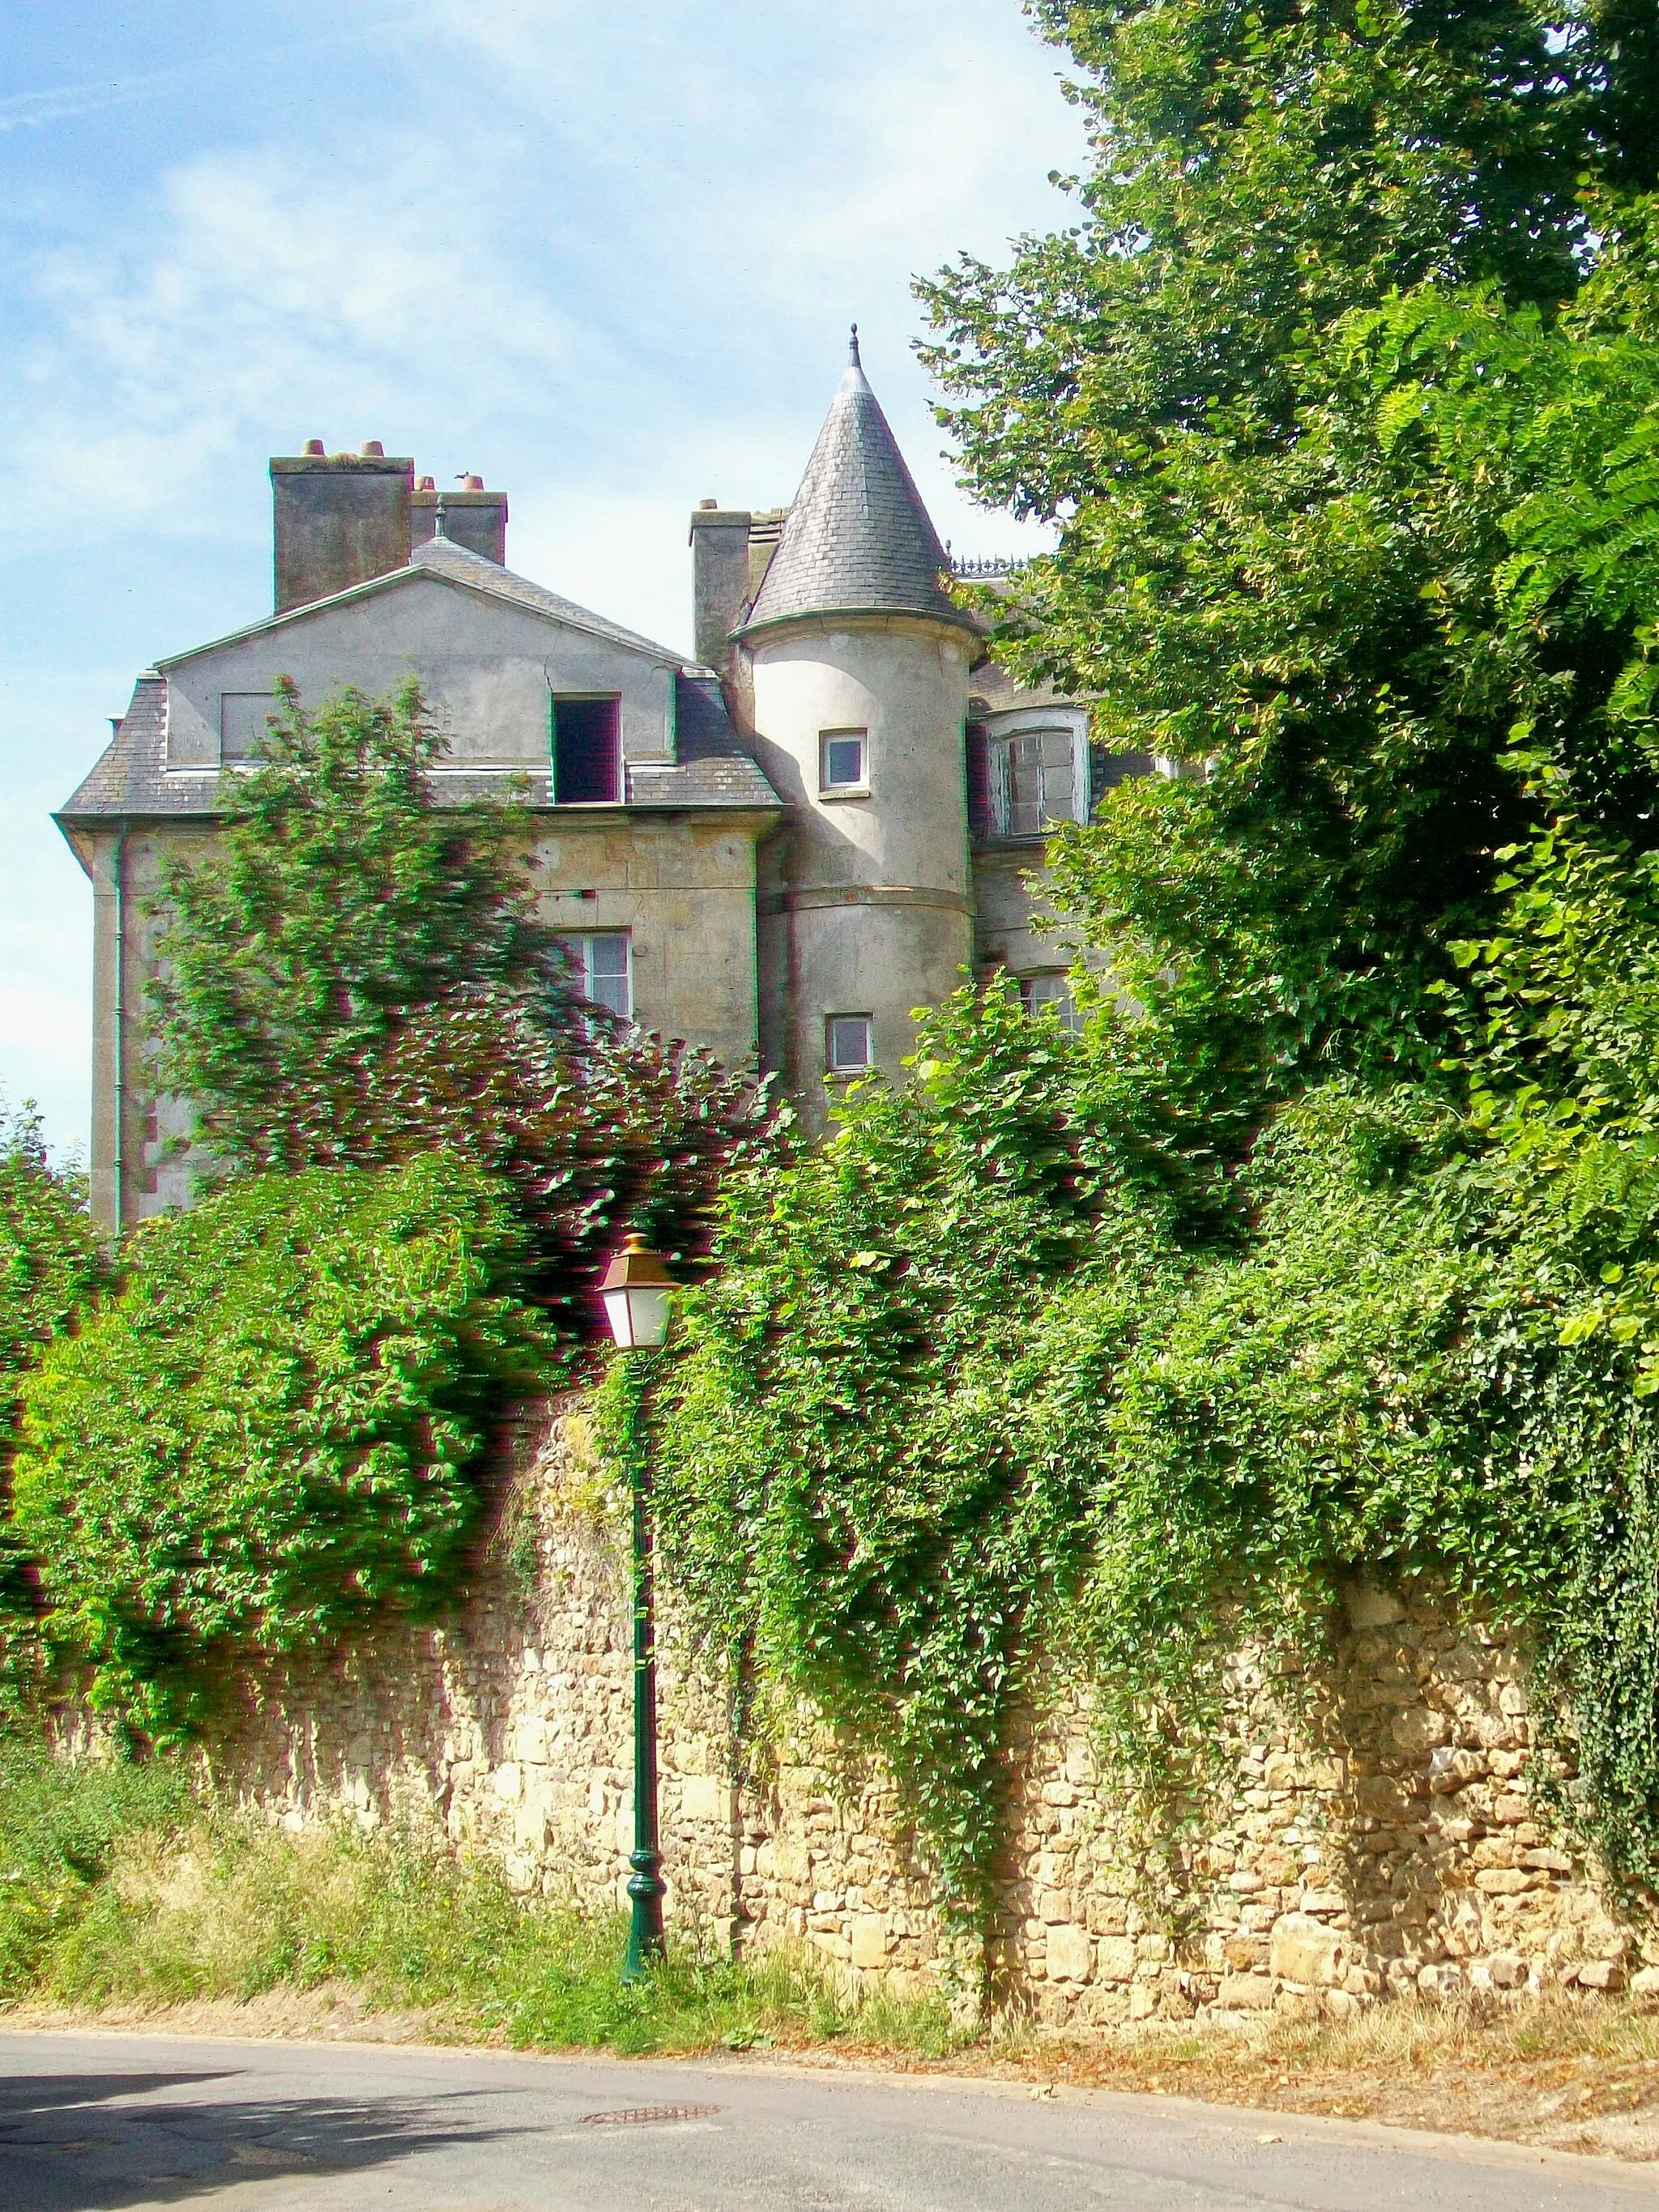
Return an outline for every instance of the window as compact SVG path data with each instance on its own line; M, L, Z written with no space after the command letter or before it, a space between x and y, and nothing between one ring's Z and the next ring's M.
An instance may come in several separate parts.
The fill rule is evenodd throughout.
M622 796L618 699L612 697L556 697L553 702L552 794L555 804L617 803Z
M965 727L965 781L969 835L977 839L994 833L988 732L982 722L969 721Z
M1041 835L1052 823L1079 818L1074 741L1071 730L1061 727L1022 732L993 740L990 746L992 813L997 835L1023 836Z
M823 793L867 790L867 732L863 730L823 731L820 737L820 790Z
M222 763L246 762L263 751L268 734L267 718L275 711L277 702L274 696L263 694L222 694L220 701L221 726L220 757Z
M629 935L625 932L595 932L564 937L559 940L570 959L572 986L587 1001L605 1007L625 1020L633 1018Z
M830 1015L825 1020L826 1067L830 1075L850 1075L863 1073L873 1064L872 1017L866 1013Z
M1027 1013L1035 1018L1053 1008L1054 1016L1062 1026L1075 1032L1082 1026L1070 990L1069 978L1066 971L1054 970L1025 975L1019 981L1020 995Z

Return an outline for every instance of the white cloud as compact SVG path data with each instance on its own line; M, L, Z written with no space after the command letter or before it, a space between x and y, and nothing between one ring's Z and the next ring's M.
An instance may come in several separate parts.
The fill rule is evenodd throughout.
M160 88L177 82L188 73L181 69L172 69L113 81L97 81L17 93L0 97L0 135L21 129L38 128L108 108L130 104L154 94Z
M125 683L87 675L119 653L172 651L263 611L232 594L222 572L249 573L268 527L264 459L316 434L335 449L378 436L441 479L475 467L509 490L514 565L648 633L690 645L686 511L702 496L763 506L790 497L839 374L846 322L864 326L866 362L942 532L966 550L1006 551L1028 540L1007 518L975 513L953 488L908 340L919 324L909 280L965 247L994 258L1011 233L1064 219L1045 174L1075 160L1079 126L1051 83L1057 67L1007 0L859 0L811 9L762 0L637 0L626 10L568 0L414 0L392 16L378 0L285 0L279 29L199 59L111 88L77 82L0 102L0 137L10 149L58 143L40 125L112 104L100 145L123 134L121 176L86 185L71 160L2 204L10 287L0 354L0 467L28 535L11 544L36 617L12 626L11 665L40 679L25 713L9 707L0 817L9 865L0 875L0 1080L40 1091L60 1131L80 1127L86 1079L86 894L46 816L81 773Z
M647 0L628 21L554 0L511 9L433 0L393 41L416 78L404 119L291 136L187 159L161 176L118 222L15 258L27 337L6 370L0 460L40 528L68 543L138 518L157 532L198 532L216 508L252 512L213 491L272 443L459 441L454 466L480 466L483 440L499 474L540 473L544 459L593 494L603 468L631 493L645 472L746 435L757 464L781 431L799 449L773 495L786 496L830 383L844 322L863 320L912 444L933 435L903 343L916 322L908 278L964 243L987 250L1047 205L1042 179L1068 116L1048 82L1051 63L1001 0L957 9L853 0L839 17L730 5L718 46L703 37L707 13L683 0ZM963 13L996 33L986 50L964 33Z
M284 421L291 438L325 434L331 445L352 443L461 395L471 416L556 372L571 346L572 322L514 269L510 253L490 238L488 195L447 173L441 156L412 135L382 135L351 161L325 164L275 148L211 156L182 166L161 182L147 253L131 237L112 250L78 242L40 258L30 273L40 325L15 383L6 462L37 515L69 536L141 516L160 527L202 526L204 488L233 455L245 466L249 428Z

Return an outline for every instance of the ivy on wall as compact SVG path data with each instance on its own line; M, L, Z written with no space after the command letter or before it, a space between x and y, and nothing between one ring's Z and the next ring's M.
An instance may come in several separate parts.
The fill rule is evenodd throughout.
M1186 769L1122 781L1052 852L1057 900L1100 960L1075 1040L991 991L926 1017L909 1084L855 1087L824 1152L739 1178L720 1234L725 1276L693 1297L655 1398L665 1538L702 1626L884 1748L957 1911L983 1929L994 1905L1009 1741L1057 1656L1088 1680L1107 1748L1140 1775L1204 1737L1222 1645L1249 1635L1316 1648L1345 1578L1420 1572L1524 1632L1571 1817L1633 1891L1659 1885L1659 1535L1651 1493L1659 1413L1659 432L1655 179L1656 48L1620 4L1555 17L1526 0L1364 9L1321 0L1251 20L1196 0L1066 0L1038 14L1077 62L1096 131L1073 228L1022 244L1007 270L966 261L923 288L968 475L981 495L1054 522L1058 546L983 606L1016 672L1094 696L1097 738Z
M1139 1218L1109 1196L1065 1099L1073 1041L1051 1020L1033 1025L1014 1000L955 1000L929 1025L927 1058L911 1087L859 1086L836 1137L785 1167L739 1179L730 1197L711 1283L684 1304L672 1366L654 1393L660 1536L666 1569L706 1631L750 1652L764 1681L811 1693L893 1761L954 1896L982 1901L1002 1827L1002 1753L1030 1669L1080 1567L1075 1534L1087 1494L1091 1373L1110 1327L1073 1317L1107 1254L1149 1243ZM1058 1310L1048 1294L1056 1271L1077 1271L1078 1291Z
M64 1332L101 1277L98 1243L86 1210L85 1177L76 1170L59 1173L50 1164L39 1115L31 1108L8 1113L0 1100L0 1467L10 1440L20 1377L44 1346Z
M848 1096L842 1127L822 1152L742 1179L732 1194L714 1280L686 1298L652 1402L664 1559L700 1636L752 1665L774 1693L801 1694L890 1761L948 1907L983 1933L993 1924L1013 1743L1063 1680L1085 1685L1107 1759L1126 1784L1154 1789L1201 1775L1227 1654L1243 1638L1316 1657L1348 1580L1431 1573L1438 1588L1524 1632L1574 1822L1632 1888L1659 1882L1659 1517L1652 1499L1659 1423L1634 1389L1635 1354L1612 1340L1562 1342L1599 1275L1594 1244L1566 1237L1526 1177L1443 1099L1420 1088L1328 1084L1274 1116L1235 1185L1239 1231L1200 1242L1174 1232L1117 1176L1078 1108L1089 1050L1000 994L960 999L926 1019L916 1081L897 1091L873 1080Z

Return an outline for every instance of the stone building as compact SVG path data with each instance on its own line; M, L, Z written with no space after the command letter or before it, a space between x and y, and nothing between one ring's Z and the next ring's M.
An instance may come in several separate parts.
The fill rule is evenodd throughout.
M1066 950L1030 927L1045 836L1057 821L1087 818L1093 795L1085 703L1018 690L984 654L980 623L951 596L951 566L859 360L855 333L850 361L792 507L752 513L705 501L693 515L695 654L649 640L514 574L506 564L507 499L475 479L447 494L380 448L273 459L275 611L229 636L166 658L143 673L105 753L57 817L93 884L95 915L92 1186L94 1214L113 1231L187 1199L188 1108L155 1091L145 1032L145 984L155 971L155 886L167 854L210 844L224 787L258 751L279 676L291 676L311 706L348 683L381 696L416 674L448 745L434 781L438 804L472 802L526 778L542 913L567 942L588 994L650 1029L775 1073L816 1122L832 1110L836 1085L872 1065L896 1073L913 1038L912 1009L943 999L968 971L1010 970L1032 1007L1066 999Z

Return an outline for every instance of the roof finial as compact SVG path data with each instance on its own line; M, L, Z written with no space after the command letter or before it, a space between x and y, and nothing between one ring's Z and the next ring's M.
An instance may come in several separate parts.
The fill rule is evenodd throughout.
M857 368L861 368L861 364L857 323L851 324L849 349L849 365Z

